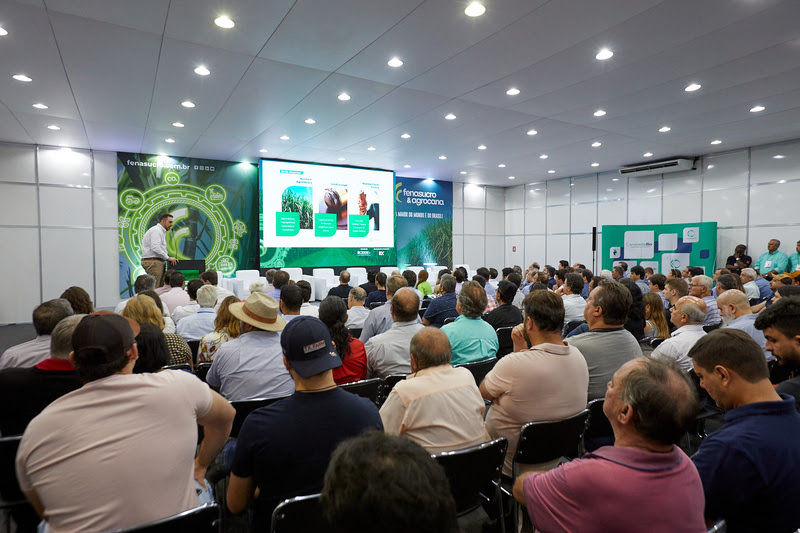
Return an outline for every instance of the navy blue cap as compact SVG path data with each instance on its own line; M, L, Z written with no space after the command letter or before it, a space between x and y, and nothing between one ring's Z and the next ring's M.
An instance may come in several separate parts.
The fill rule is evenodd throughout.
M318 318L310 316L298 316L287 323L281 334L281 345L284 354L294 371L302 377L307 378L341 366L342 362L335 349L327 326Z

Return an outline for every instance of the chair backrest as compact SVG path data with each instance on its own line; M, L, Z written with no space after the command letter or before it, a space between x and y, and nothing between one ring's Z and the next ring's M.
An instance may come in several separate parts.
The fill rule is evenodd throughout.
M323 518L319 494L305 496L301 496L285 500L276 507L272 514L271 533L326 533L334 531Z
M490 495L481 494L494 482L499 490L503 463L508 445L506 438L501 438L465 449L437 454L432 456L444 469L450 483L452 494L456 504L457 514L462 515L472 511L486 501L492 499Z
M514 458L514 463L534 464L548 462L562 457L573 458L582 456L583 438L589 418L589 409L585 409L580 412L563 420L534 422L527 423L522 426L517 448Z
M722 322L720 322L715 324L704 326L703 325L703 330L707 333L709 333L715 330L720 328L722 326Z
M406 379L406 375L393 374L393 375L386 376L383 380L382 395L382 399L384 402L393 388L397 383Z
M171 533L177 531L190 531L194 533L216 533L219 531L220 519L220 508L215 504L207 504L175 515L144 524L127 528L115 530L109 533Z
M286 397L276 397L278 398L258 399L246 400L231 402L231 405L235 408L236 412L232 426L230 437L237 438L243 424L248 415L257 409L269 405L285 398Z
M582 319L577 320L572 320L567 323L563 330L563 336L565 337L571 332L586 321Z
M498 338L499 347L497 354L497 358L507 355L513 351L513 342L511 334L513 329L512 325L507 327L500 327L495 330Z
M162 370L180 370L188 372L192 372L192 366L188 363L185 363L181 364L167 365L163 367L162 366Z
M0 437L0 498L7 504L14 502L21 502L25 500L17 481L15 466L15 460L16 456L22 436L16 436Z
M369 399L378 406L380 405L380 399L382 391L383 381L379 378L371 378L340 385L340 388L346 391Z
M363 328L348 328L348 330L351 336L357 339L360 338Z
M421 308L424 312L425 309L426 311L429 306L432 300L428 296L421 301Z
M590 411L588 426L584 435L584 441L586 444L586 451L593 451L601 446L613 443L614 439L613 429L603 410L604 402L604 398L598 398L589 402L588 407L589 413Z
M448 317L443 321L444 325L446 325L455 321L457 317Z
M457 367L462 367L468 369L472 374L478 387L485 377L491 370L497 362L497 358L493 357L485 360L473 362L457 365Z
M382 306L387 303L385 301L383 302L371 302L370 307L371 310Z
M213 363L209 362L204 362L196 365L195 368L195 374L201 381L205 382L207 374L211 367Z
M259 270L237 270L235 274L235 278L239 279L250 280L254 280L258 278L260 274Z

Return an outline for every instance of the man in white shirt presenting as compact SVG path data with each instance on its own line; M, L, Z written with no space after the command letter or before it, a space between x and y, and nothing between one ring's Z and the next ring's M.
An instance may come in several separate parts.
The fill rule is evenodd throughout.
M146 272L156 278L156 287L160 287L163 283L164 274L166 268L165 261L169 261L171 265L177 264L177 258L169 256L166 243L166 232L169 231L173 224L173 216L168 213L161 215L159 223L149 229L144 235L142 239L142 254L141 265Z

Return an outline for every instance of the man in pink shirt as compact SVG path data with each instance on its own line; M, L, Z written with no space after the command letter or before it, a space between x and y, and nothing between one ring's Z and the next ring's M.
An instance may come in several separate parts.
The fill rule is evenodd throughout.
M673 360L639 358L623 365L614 375L607 388L604 411L614 430L615 443L547 472L529 472L518 477L514 486L514 497L526 507L536 530L551 532L573 531L658 532L688 532L699 533L705 531L703 487L697 471L692 462L675 444L692 424L698 411L698 403L693 385L687 376Z

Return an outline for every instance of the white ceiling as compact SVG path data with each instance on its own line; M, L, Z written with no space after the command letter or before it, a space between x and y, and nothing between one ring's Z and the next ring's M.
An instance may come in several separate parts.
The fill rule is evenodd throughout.
M505 186L609 170L646 161L642 153L653 152L652 160L704 154L800 137L800 0L485 0L486 14L477 18L466 17L464 0L3 0L0 4L0 24L9 34L0 38L0 141L250 161L270 157L393 169L401 175ZM212 21L223 13L236 22L234 30L219 29ZM600 62L593 57L604 46L614 51L613 58ZM405 66L393 69L385 64L393 55L402 58ZM192 72L201 63L212 71L206 78ZM34 78L29 84L11 79L18 72ZM703 87L690 94L683 90L692 81ZM353 97L344 103L336 98L342 91ZM761 114L748 111L757 104L767 107ZM518 96L505 95L510 86L521 90ZM193 110L180 106L187 99L197 104ZM49 106L46 111L30 107L39 101ZM599 107L608 112L603 118L592 115ZM673 129L667 134L657 132L664 124Z

